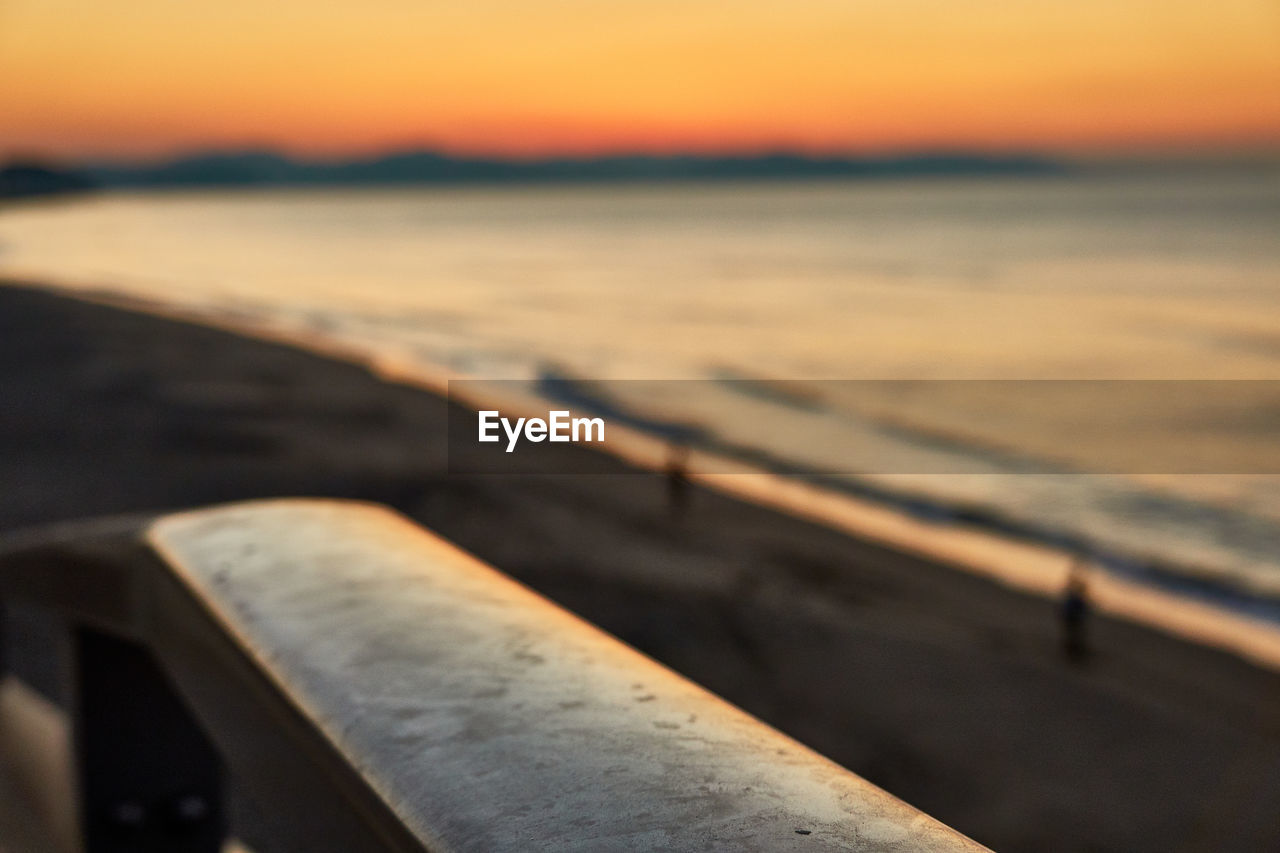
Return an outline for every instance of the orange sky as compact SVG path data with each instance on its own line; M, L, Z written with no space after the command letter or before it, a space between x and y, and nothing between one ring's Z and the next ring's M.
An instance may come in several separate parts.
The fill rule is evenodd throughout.
M271 146L303 154L351 154L414 145L503 154L578 153L623 150L750 150L781 148L852 152L936 148L1029 149L1078 153L1280 149L1280 3L1275 0L751 0L299 0L198 2L194 0L0 0L0 152L34 151L65 156L154 156L197 148Z

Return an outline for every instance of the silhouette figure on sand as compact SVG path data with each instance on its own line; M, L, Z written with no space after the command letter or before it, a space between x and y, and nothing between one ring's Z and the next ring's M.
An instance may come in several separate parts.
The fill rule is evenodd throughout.
M1090 650L1087 638L1087 626L1091 609L1089 598L1088 581L1083 562L1078 559L1070 566L1060 606L1063 652L1067 660L1074 664L1082 663L1089 657Z
M688 476L688 467L689 449L684 443L671 443L668 448L665 470L667 485L669 511L673 521L680 522L686 514L690 496L690 484Z

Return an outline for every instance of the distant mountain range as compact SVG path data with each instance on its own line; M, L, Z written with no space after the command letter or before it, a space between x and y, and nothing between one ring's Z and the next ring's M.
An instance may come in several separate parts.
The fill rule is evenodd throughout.
M91 177L82 171L70 170L40 163L23 161L15 162L0 168L0 199L83 192L94 188L98 185Z
M620 156L526 160L460 157L425 151L410 151L365 159L336 161L298 160L268 152L221 153L188 157L159 165L96 165L88 171L101 184L109 186L329 185L434 183L737 179L807 177L867 177L917 175L1042 174L1059 172L1064 167L1049 159L1027 156L1002 157L964 154L946 154L875 158L814 157L792 154L753 156Z
M160 163L95 163L73 171L29 163L0 169L0 196L28 195L85 188L89 186L130 188L434 184L544 182L731 180L803 178L865 178L923 176L1033 175L1059 174L1067 170L1063 163L1042 157L947 153L881 157L822 157L783 153L754 156L646 155L524 160L452 156L428 151L411 151L370 158L335 161L294 159L273 152L245 151L194 155Z

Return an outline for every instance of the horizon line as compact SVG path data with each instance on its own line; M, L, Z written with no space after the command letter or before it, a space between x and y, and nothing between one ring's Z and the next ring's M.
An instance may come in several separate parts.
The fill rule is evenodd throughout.
M1280 163L1280 145L1228 149L1173 149L1158 147L1143 151L1081 152L1059 151L1035 147L1012 149L992 147L935 145L859 151L822 149L796 145L666 149L622 148L589 152L575 151L529 153L465 150L430 144L404 144L368 151L329 154L291 151L284 146L248 142L234 145L192 146L161 154L139 155L67 156L20 148L0 152L0 166L16 163L37 163L84 169L106 168L145 169L195 161L254 157L271 158L294 165L322 167L373 163L407 156L429 156L448 161L526 166L546 164L587 164L629 160L670 161L755 161L787 159L817 163L870 163L954 158L961 159L1003 161L1034 160L1061 166L1193 164Z

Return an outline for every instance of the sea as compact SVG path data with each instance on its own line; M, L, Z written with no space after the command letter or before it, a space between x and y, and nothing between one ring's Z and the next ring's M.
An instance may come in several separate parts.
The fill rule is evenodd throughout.
M1110 570L1280 621L1280 391L1280 204L1280 167L1225 170L1097 171L1042 177L880 179L859 181L316 188L108 193L0 208L0 276L160 306L251 330L334 344L437 377L523 380L539 390L573 388L577 403L630 412L632 423L690 425L689 440L760 466L888 504L939 524L968 524L1079 550ZM992 401L992 388L1035 405L1014 411ZM1206 402L1250 388L1251 406ZM1209 462L1181 464L1195 448L1210 449ZM871 455L849 462L851 441Z

